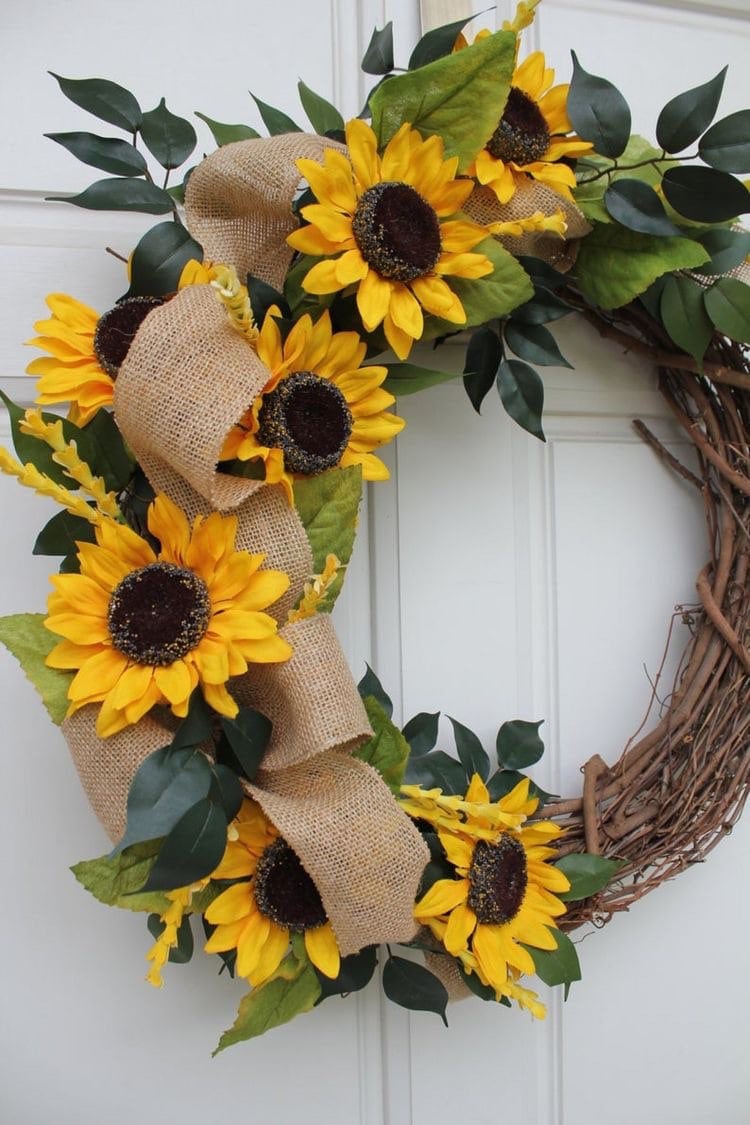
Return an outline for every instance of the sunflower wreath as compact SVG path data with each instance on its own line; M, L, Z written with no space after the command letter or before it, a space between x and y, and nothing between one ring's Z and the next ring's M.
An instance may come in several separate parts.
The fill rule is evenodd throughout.
M74 866L75 877L103 903L146 913L152 938L147 980L160 986L165 962L190 959L196 917L205 931L205 950L250 986L218 1050L367 984L386 945L381 986L395 1003L444 1015L448 999L468 995L545 1014L528 976L568 988L581 974L570 930L602 922L710 851L740 815L748 784L750 401L748 235L736 220L750 209L747 187L733 174L750 172L750 110L715 121L725 73L672 99L658 114L655 147L631 132L628 105L619 90L574 60L571 84L557 84L540 51L518 61L519 40L537 5L529 2L499 32L465 40L462 21L426 34L396 75L390 25L373 33L362 67L379 79L360 117L346 123L333 105L299 83L312 134L258 100L268 137L205 116L219 148L169 188L169 174L188 160L197 142L192 125L160 105L145 114L130 91L103 79L56 79L67 99L128 135L127 140L79 132L51 135L80 160L109 174L66 202L85 208L143 211L168 217L144 235L127 261L128 290L104 314L58 292L30 342L44 354L30 364L40 406L68 405L68 416L7 403L16 455L0 450L0 469L61 505L33 545L35 553L61 557L46 615L22 614L0 620L0 639L15 653L64 735L92 806L115 844L112 853ZM537 723L508 719L497 732L497 769L476 734L453 719L456 756L437 748L438 714L419 714L398 729L387 693L371 668L355 687L329 619L354 546L362 484L389 476L377 452L404 429L394 401L451 377L408 360L415 344L467 331L464 387L476 411L494 384L513 421L543 441L541 366L566 363L547 324L573 312L658 369L661 394L696 452L693 468L679 463L639 421L640 436L704 498L710 558L696 580L701 608L684 612L692 636L661 721L609 767L598 755L583 765L583 794L563 801L542 792L526 774L543 752ZM168 174L157 187L143 148Z

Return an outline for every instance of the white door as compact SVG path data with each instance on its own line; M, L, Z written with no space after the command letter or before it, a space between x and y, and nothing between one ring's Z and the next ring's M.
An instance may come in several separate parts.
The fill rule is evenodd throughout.
M220 977L208 957L169 972L161 993L143 983L148 939L142 917L105 909L78 887L67 867L108 850L107 840L87 806L64 744L10 657L0 649L0 707L5 732L0 789L3 884L0 1119L10 1125L86 1125L269 1118L341 1125L440 1125L459 1119L527 1125L744 1125L748 1104L745 939L750 923L745 869L750 817L709 860L580 942L584 978L565 1005L553 998L547 1022L470 1000L451 1009L447 1032L436 1018L387 1005L375 986L345 1002L335 1000L262 1039L209 1058L218 1035L231 1022L242 987ZM336 618L356 678L370 660L404 716L441 708L490 739L505 718L544 718L547 750L536 777L553 792L573 793L580 787L579 765L594 752L614 761L644 714L675 605L695 602L694 580L705 554L702 514L693 499L632 433L631 418L642 417L680 456L685 454L645 370L567 320L558 337L575 370L548 371L544 446L512 426L494 400L476 417L458 381L400 404L409 424L392 456L393 480L371 490L354 564ZM102 309L122 290L120 268L101 248L128 251L145 223L43 202L43 195L82 189L93 177L40 134L87 127L45 70L73 77L106 76L131 87L150 105L164 93L175 112L259 124L247 88L295 117L297 76L353 115L364 91L356 67L373 27L394 19L398 52L404 60L420 29L417 0L287 0L158 6L139 0L117 6L97 0L6 0L0 18L5 55L0 81L5 130L0 189L1 319L0 385L13 399L29 405L34 385L22 372L31 355L22 347L49 291L64 290ZM658 5L636 0L546 0L526 46L545 48L561 79L569 77L569 45L587 68L615 80L632 104L636 128L652 133L656 112L671 94L708 79L729 61L725 112L746 104L750 14L746 0ZM4 477L0 482L0 614L44 608L48 563L28 554L46 505ZM667 684L680 646L679 627L662 682ZM459 349L445 346L439 362L460 365ZM0 442L8 443L8 419L0 416Z

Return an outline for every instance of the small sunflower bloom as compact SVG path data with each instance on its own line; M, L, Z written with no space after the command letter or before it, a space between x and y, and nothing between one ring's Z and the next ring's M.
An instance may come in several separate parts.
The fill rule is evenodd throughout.
M471 252L487 235L486 229L456 215L472 191L472 180L456 178L459 158L445 159L442 138L434 134L425 140L406 122L379 155L375 133L366 122L356 118L345 126L349 156L331 149L325 152L323 165L303 158L296 163L318 201L301 209L307 225L292 233L286 241L298 252L326 258L309 269L302 283L305 291L323 296L355 286L358 311L367 333L382 325L389 345L404 360L424 330L424 311L458 326L467 323L464 307L449 283L452 277L477 279L492 273L492 264L484 254Z

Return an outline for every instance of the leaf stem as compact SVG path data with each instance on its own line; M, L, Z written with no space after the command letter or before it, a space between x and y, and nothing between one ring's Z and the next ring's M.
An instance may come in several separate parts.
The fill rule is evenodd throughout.
M678 163L695 159L699 156L698 152L684 157L669 157L663 150L662 155L626 165L621 165L615 160L611 166L601 169L593 175L578 182L579 187L592 183L606 175L609 177L615 172L629 171L650 165L656 168L661 162Z

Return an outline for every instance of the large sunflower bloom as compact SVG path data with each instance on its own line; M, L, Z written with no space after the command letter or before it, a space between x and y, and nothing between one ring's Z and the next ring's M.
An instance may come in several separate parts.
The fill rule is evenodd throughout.
M295 324L284 341L274 315L279 309L272 308L265 317L257 343L257 355L272 374L262 391L227 437L222 453L222 459L260 460L264 463L266 483L280 483L293 503L293 478L320 472L331 467L361 465L365 480L387 480L389 470L372 451L397 435L405 424L403 419L387 411L396 399L380 387L388 372L384 366L360 367L367 350L356 331L333 333L327 309L315 323L306 313Z
M423 333L423 310L452 324L465 325L466 315L460 300L446 280L451 277L479 278L492 272L492 264L485 255L469 252L488 235L484 228L464 219L453 219L473 189L470 179L455 179L459 158L444 159L443 139L435 134L425 140L405 122L379 156L375 134L367 123L357 118L345 126L349 156L334 150L325 151L323 165L301 158L296 164L319 202L301 208L308 225L292 233L287 240L293 248L305 254L331 256L311 267L302 284L306 291L323 296L355 285L358 310L366 331L372 332L382 323L387 340L401 360Z
M514 71L511 88L502 117L494 133L469 170L480 183L492 189L501 204L507 203L515 193L519 184L531 176L572 201L572 189L576 183L574 170L564 161L590 152L593 145L570 133L572 129L566 110L569 84L553 85L555 71L546 66L544 53L537 51L529 55Z
M329 978L338 977L340 969L340 956L334 933L323 908L317 888L292 849L282 838L255 802L246 799L230 831L230 838L223 858L212 879L240 879L216 898L206 910L205 919L216 927L205 947L206 952L237 951L236 972L256 987L275 973L287 951L292 933L302 933L306 952L313 965Z
M53 668L78 670L69 688L70 715L87 704L102 703L95 729L104 738L136 722L156 704L167 704L178 718L186 715L191 692L200 685L207 703L221 714L233 718L239 708L225 687L228 679L246 672L250 662L273 663L286 661L293 650L277 633L277 621L263 611L288 589L289 577L280 571L260 569L265 556L234 550L237 518L216 513L196 518L191 529L183 512L164 496L158 496L148 511L148 529L161 545L158 553L130 528L105 517L96 527L96 544L78 543L79 573L52 576L55 592L49 596L46 628L64 638L50 653L46 663Z
M528 796L528 778L521 781L505 798L491 804L486 786L475 773L464 800L474 806L454 828L438 827L438 838L457 877L437 880L415 906L415 920L429 927L450 954L461 959L467 969L476 969L481 979L495 989L497 995L518 995L517 975L535 973L534 959L525 946L547 950L556 949L555 920L567 907L553 893L570 889L566 876L547 861L557 853L547 845L562 832L552 821L535 821L517 828L497 829L487 837L486 832L496 817L492 809L528 815L536 809L538 801Z

